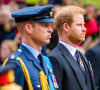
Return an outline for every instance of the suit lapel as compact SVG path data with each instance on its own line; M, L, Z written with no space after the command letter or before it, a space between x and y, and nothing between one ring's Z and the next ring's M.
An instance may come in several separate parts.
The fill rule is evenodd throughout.
M94 85L93 81L94 83L93 79L92 72L90 69L87 59L80 53L80 54L82 58L82 60L84 60L86 66L89 72L91 81L92 81L92 85L94 86Z
M20 48L23 52L27 58L27 60L32 61L35 66L40 70L42 70L41 66L39 64L34 56L25 46L21 45L20 45L19 49Z
M85 84L85 80L80 68L79 67L70 53L67 49L68 48L66 48L61 44L59 42L58 47L62 53L62 55L65 59L70 65L73 70L75 72L76 78L78 79L80 86L84 89L82 90L87 90L87 88Z

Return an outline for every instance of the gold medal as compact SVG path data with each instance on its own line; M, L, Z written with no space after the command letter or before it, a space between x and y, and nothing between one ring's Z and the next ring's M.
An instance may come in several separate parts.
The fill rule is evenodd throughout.
M83 63L81 59L79 57L79 63L81 67L83 67Z

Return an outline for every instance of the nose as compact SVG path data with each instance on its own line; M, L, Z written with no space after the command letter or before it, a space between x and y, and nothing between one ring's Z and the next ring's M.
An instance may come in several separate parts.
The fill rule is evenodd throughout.
M83 24L82 30L85 31L87 30L85 26Z
M49 25L48 30L51 34L53 31L53 30L52 26L50 26Z

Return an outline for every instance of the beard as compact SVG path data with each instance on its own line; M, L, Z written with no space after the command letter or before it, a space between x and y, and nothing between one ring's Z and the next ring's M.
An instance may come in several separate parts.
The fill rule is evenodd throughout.
M81 43L85 40L85 37L79 37L74 35L74 36L69 37L70 41L74 44L78 44L77 45Z

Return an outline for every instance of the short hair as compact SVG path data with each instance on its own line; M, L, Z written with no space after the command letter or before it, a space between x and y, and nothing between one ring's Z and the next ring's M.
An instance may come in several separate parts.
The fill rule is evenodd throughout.
M32 25L34 28L35 26L35 21L24 21L26 22L22 22L16 23L17 28L21 35L23 32L23 30L25 26L25 24L29 24L28 23Z
M56 22L55 23L55 28L58 32L61 31L62 27L63 24L66 23L67 23L70 27L73 22L73 18L74 14L79 13L83 15L85 13L84 9L81 8L77 6L73 6L69 5L70 6L64 6L59 9L60 10L56 12L55 17Z

